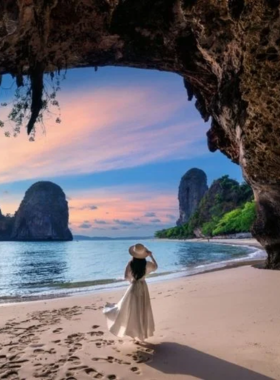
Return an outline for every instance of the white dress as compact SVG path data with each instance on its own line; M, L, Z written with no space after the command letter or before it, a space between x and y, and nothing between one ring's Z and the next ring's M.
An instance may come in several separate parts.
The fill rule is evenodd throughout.
M134 279L129 264L127 278L131 283L121 300L116 304L112 304L104 306L103 313L105 314L109 331L116 336L121 337L127 336L138 339L142 341L153 335L155 329L153 316L148 288L145 278L148 274L157 269L156 265L148 260L146 267L146 271L145 276L138 280Z

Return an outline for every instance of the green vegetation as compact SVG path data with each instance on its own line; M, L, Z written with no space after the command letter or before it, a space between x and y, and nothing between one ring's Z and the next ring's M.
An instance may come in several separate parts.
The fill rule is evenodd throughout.
M213 183L202 199L198 207L190 219L187 224L155 232L155 237L160 238L175 238L179 239L186 238L192 238L196 236L203 236L208 237L244 232L249 232L256 216L255 204L252 191L248 184L244 183L240 185L237 181L230 179L227 175L223 177L213 182Z
M221 218L212 231L213 236L217 235L228 234L240 232L246 232L250 231L250 229L254 221L256 216L255 203L254 201L245 203L244 208L239 208L234 210L227 213Z

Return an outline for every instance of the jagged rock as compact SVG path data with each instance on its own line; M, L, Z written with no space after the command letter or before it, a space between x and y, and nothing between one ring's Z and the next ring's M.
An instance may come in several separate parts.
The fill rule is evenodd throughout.
M15 217L15 221L11 238L14 240L40 241L44 240L59 241L64 241L73 240L72 235L68 227L68 220L69 216L68 211L68 203L64 193L60 187L52 182L42 181L34 184L28 189L23 200L20 205Z
M203 197L208 188L207 185L207 177L204 171L200 169L194 168L188 171L181 179L179 187L178 197L179 203L179 210L180 216L177 222L178 226L182 225L186 223L197 208L199 203Z
M212 117L208 138L208 144L211 151L219 150L242 167L244 176L253 189L257 205L258 218L253 233L268 251L268 267L280 269L280 128L279 124L280 114L280 0L199 0L133 0L125 1L103 0L23 0L19 1L1 0L0 5L0 80L2 74L9 73L16 77L18 86L22 84L22 75L29 74L32 80L33 101L31 108L36 116L39 106L43 104L36 95L42 93L42 71L51 72L65 68L92 67L111 65L155 69L177 73L183 77L189 100L196 97L196 106L205 121Z

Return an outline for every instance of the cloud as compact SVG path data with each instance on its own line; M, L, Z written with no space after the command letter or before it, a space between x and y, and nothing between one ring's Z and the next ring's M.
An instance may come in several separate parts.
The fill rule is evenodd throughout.
M150 222L153 223L161 223L161 220L159 219L151 219Z
M166 217L171 220L175 220L176 218L176 216L171 214L167 214Z
M178 207L177 194L177 189L171 190L163 188L159 194L158 189L150 186L128 185L124 186L120 185L100 188L71 191L71 198L70 207L75 207L70 209L70 219L73 231L78 230L79 226L86 220L92 220L92 211L84 208L85 205L97 203L99 208L95 212L95 219L99 221L103 221L104 230L111 231L111 227L120 227L120 232L125 230L121 227L127 227L127 232L131 233L135 230L143 231L142 233L148 236L152 236L156 226L172 226L171 220L165 216L169 214L172 215L177 212ZM150 218L142 222L143 215L147 214L152 207L154 211L161 223L155 223L151 222ZM99 226L93 221L94 225Z
M44 134L37 128L38 133L35 142L31 143L27 141L26 133L22 133L16 138L0 138L1 159L0 164L0 182L4 183L21 180L90 173L133 167L153 162L188 158L201 155L207 152L205 141L205 133L208 127L199 120L193 122L179 121L177 115L187 107L186 99L178 95L171 96L167 93L158 89L134 85L135 86L109 87L90 92L80 90L66 94L62 92L60 103L62 111L62 122L59 126L52 120L46 121L46 133ZM0 111L0 118L5 120L5 115ZM203 143L202 149L197 145Z
M130 221L116 219L112 220L114 221L114 223L124 226L131 226L135 224L134 222Z
M104 225L108 223L104 220L100 220L96 219L93 221L97 224L101 224Z
M144 215L146 217L154 217L157 215L153 212L149 212Z
M83 210L93 210L93 211L98 209L98 207L94 205L85 205L76 209ZM76 207L70 206L69 205L69 209L73 209ZM68 199L71 200L71 198Z
M89 223L81 223L83 224L79 225L79 228L84 229L88 229L92 227L93 226Z
M121 228L117 227L111 227L111 230L119 230Z

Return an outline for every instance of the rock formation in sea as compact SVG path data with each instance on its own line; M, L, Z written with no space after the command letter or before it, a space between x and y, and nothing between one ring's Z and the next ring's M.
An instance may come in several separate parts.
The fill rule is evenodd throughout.
M177 226L187 223L189 219L194 212L197 208L200 202L208 188L207 185L207 177L204 171L196 168L192 168L182 177L180 182L178 195L179 205L179 218L177 222Z
M0 241L10 240L13 226L14 224L14 217L9 215L4 216L1 211L1 208L0 210Z
M219 150L234 162L240 165L245 179L252 187L256 202L258 216L252 232L268 252L267 268L280 269L280 128L279 124L280 114L280 19L280 0L199 0L133 0L127 1L91 0L51 0L23 1L1 0L0 5L0 76L9 73L15 77L17 86L22 88L25 74L30 77L30 87L26 86L31 117L26 129L30 132L46 104L42 99L44 95L44 73L54 74L62 69L105 66L125 66L173 72L182 76L189 100L196 99L195 104L205 122L211 119L211 126L207 135L209 148L212 152ZM192 133L188 127L186 134ZM16 114L15 119L19 120L20 116Z
M65 195L62 189L57 185L51 182L46 181L42 181L34 184L27 190L18 210L15 216L15 220L11 237L12 240L27 241L43 241L47 240L52 241L68 241L73 239L71 232L68 227L69 212L68 211L68 203Z

